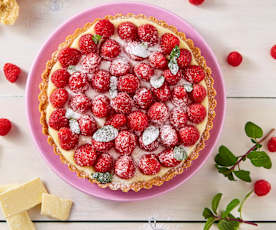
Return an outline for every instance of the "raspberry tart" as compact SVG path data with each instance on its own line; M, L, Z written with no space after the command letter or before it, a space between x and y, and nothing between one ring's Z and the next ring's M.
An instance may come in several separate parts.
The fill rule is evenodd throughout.
M215 114L214 110L216 103L211 72L199 50L194 45L192 40L186 38L184 32L178 32L176 28L154 18L134 14L123 15L119 14L114 16L107 16L103 19L97 19L91 23L87 23L83 28L79 28L62 43L47 63L40 86L41 92L39 96L41 117L41 123L43 127L43 133L48 136L48 141L63 162L80 177L89 179L90 183L97 183L100 187L127 192L128 190L138 191L143 188L150 189L154 185L159 186L179 174L185 173L184 169L190 167L192 163L199 155L209 137L209 132L212 127Z

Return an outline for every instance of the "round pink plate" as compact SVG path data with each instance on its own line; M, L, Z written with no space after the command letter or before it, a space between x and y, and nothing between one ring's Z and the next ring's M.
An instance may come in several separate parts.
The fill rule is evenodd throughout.
M175 188L195 174L207 159L214 147L222 129L225 111L225 91L223 83L222 74L217 61L212 51L201 36L185 21L181 18L166 10L158 7L146 4L133 3L115 3L102 5L85 11L72 18L58 28L49 38L45 43L39 52L32 66L28 79L26 93L26 108L29 125L33 138L43 157L51 167L60 177L73 186L86 193L100 198L118 201L133 201L151 198L165 193ZM78 178L74 173L69 170L67 166L60 161L59 157L54 154L52 148L47 142L46 136L42 134L40 122L40 114L38 110L38 99L39 89L38 87L41 81L40 77L45 67L46 62L50 59L51 55L57 48L59 43L63 42L66 36L73 33L76 28L81 27L88 22L106 15L114 15L117 13L125 14L130 13L138 14L142 13L147 16L153 16L158 19L166 21L170 25L176 26L178 30L186 33L187 37L192 39L197 47L201 48L202 54L206 59L208 65L212 69L215 82L214 86L217 92L216 101L217 99L216 116L214 123L214 127L211 131L209 140L207 141L205 149L200 152L200 156L193 162L191 167L185 172L159 187L154 187L148 191L144 189L138 192L132 192L124 193L120 191L113 191L109 189L101 189L96 185L92 184L87 180Z

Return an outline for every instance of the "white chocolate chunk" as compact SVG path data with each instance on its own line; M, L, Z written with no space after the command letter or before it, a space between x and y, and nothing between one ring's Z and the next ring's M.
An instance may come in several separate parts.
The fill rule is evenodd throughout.
M7 218L7 222L10 229L11 230L34 230L36 229L34 225L29 216L27 211L23 211L23 212L13 215Z
M7 184L3 185L0 185L0 193L5 192L9 190L18 186L20 185L17 184Z

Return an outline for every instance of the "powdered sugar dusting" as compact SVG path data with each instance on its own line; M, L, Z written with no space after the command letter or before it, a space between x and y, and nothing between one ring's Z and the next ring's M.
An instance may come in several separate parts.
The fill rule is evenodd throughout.
M112 126L111 125L107 125L97 130L93 135L93 139L99 142L109 142L113 140L117 137L118 133L118 130Z
M149 127L145 129L142 135L142 140L144 145L146 146L154 142L159 136L159 129L157 127L153 126L149 126Z
M80 118L81 116L79 113L75 112L70 108L67 108L65 116L67 119L75 119L76 120Z
M73 119L70 119L69 122L69 126L71 131L76 134L80 134L80 128L78 123L77 120Z

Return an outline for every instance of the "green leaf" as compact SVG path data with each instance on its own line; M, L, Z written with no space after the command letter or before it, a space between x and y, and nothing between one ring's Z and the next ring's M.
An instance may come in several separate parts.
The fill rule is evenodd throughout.
M236 176L240 179L246 182L251 182L250 172L245 170L240 170L232 172L236 175L234 176Z
M176 58L177 59L180 55L180 51L179 46L176 45L172 50L170 54L170 60Z
M92 39L96 45L97 44L98 44L102 37L101 35L95 34L94 34L92 38Z
M245 131L247 136L253 138L261 138L263 135L263 130L258 126L252 122L251 123L250 121L246 123L245 126Z
M212 209L215 214L217 214L217 209L219 204L222 197L222 193L218 193L213 197L212 202Z
M174 75L176 75L179 70L179 65L178 67L177 59L180 55L180 50L178 46L176 45L172 50L170 54L170 59L168 65L169 68L171 73Z
M223 218L227 217L229 213L231 213L232 210L239 205L240 201L239 199L233 199L227 206L225 211L223 212L222 217Z
M209 230L215 221L215 218L213 217L209 217L206 222L204 226L204 230Z
M209 208L204 208L203 213L202 214L205 219L209 219L207 218L212 217L214 216L212 212Z
M217 165L215 165L218 170L218 172L222 174L230 180L230 181L234 181L235 180L233 174L231 170L225 167L222 167L216 164Z
M237 230L239 228L239 224L237 225L235 221L230 221L226 220L222 219L224 220L220 220L217 226L219 230Z
M254 191L250 191L250 192L246 194L244 198L242 200L238 209L238 211L240 214L240 218L242 218L242 209L245 202L250 196L253 192Z
M247 158L249 158L252 164L257 167L263 167L267 169L270 169L272 167L272 163L270 157L265 153L267 152L261 151L253 151L248 154Z
M223 145L219 147L219 152L216 156L215 158L215 162L219 165L224 166L231 166L235 164L237 160L237 157L225 146Z

